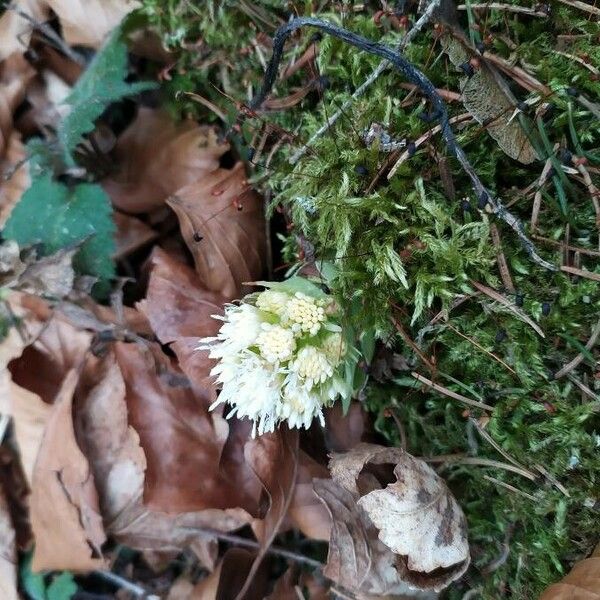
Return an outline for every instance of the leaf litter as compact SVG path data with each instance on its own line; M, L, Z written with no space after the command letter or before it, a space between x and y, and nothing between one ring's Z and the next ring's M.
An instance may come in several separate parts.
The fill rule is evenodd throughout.
M92 573L117 571L123 599L132 585L151 589L172 600L327 597L329 593L360 599L378 597L431 598L464 575L471 561L465 515L442 477L424 461L401 449L363 443L376 437L364 406L354 401L345 415L338 405L327 411L325 431L316 425L302 434L284 427L253 440L249 424L210 408L217 396L208 353L197 349L199 339L216 335L224 304L240 299L270 268L271 240L264 199L248 180L248 166L219 128L187 118L177 121L162 105L140 62L127 55L119 22L141 3L124 0L84 3L18 1L0 16L0 215L6 238L0 242L0 315L2 319L0 402L5 446L23 479L19 486L0 476L0 594L11 600L27 585L17 574L28 550L47 596L67 600L79 589L95 591ZM507 154L527 165L538 157L515 117L506 112L513 103L500 74L487 64L476 77L462 81L463 103L478 121L499 120L487 130ZM598 559L589 557L542 598L563 598L574 590L592 599ZM475 51L466 42L449 50L457 67ZM44 26L49 19L61 33L57 41ZM29 46L44 58L37 63L24 55ZM98 51L90 62L81 46ZM495 90L491 100L481 88Z

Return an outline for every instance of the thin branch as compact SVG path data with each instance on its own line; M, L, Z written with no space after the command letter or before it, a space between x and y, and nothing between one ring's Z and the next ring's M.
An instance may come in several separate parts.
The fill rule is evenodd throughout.
M326 121L324 125L315 132L302 148L295 153L290 159L290 163L293 165L305 154L309 147L331 127L344 113L353 103L357 99L363 95L367 90L391 64L388 60L383 60L363 83L357 88L349 99L345 101L338 111L331 115ZM430 19L436 7L439 6L441 0L432 0L424 12L414 25L412 29L406 34L399 46L399 50L403 51L412 40L422 29Z
M572 7L577 8L588 13L600 16L600 8L593 6L587 2L584 2L580 0L557 0L564 4Z
M45 23L39 22L30 15L22 10L16 5L9 5L5 8L12 11L31 24L34 29L36 29L42 33L54 44L56 48L63 52L66 56L81 66L85 66L86 63L84 58L68 46L64 41L54 30L54 29Z
M470 8L475 10L478 9L493 9L502 11L519 13L539 17L547 18L548 14L542 11L538 11L534 8L520 6L493 2L480 4L470 4ZM460 10L467 10L467 4L462 4L457 7Z
M554 378L559 379L571 372L573 370L584 360L585 356L581 353L579 353L568 363L564 366L555 374ZM588 341L585 345L586 350L591 350L594 346L600 336L600 319L594 328Z
M449 456L428 457L421 457L425 462L432 463L462 464L469 465L498 468L518 474L530 480L535 481L537 477L528 471L512 465L489 459L464 456L463 455L453 456Z
M131 593L140 598L150 598L146 589L110 571L104 571L96 570L94 574L119 587ZM151 596L155 598L157 596Z
M443 395L459 401L470 406L473 406L485 410L493 411L493 407L487 404L473 400L455 392L445 387L435 383L429 379L415 372L411 372L411 376L417 380Z
M522 495L533 501L537 501L537 499L532 495L519 489L512 485L487 475L484 475L483 478L495 484L505 488L509 490Z
M214 530L206 529L196 529L200 535L215 537L222 541L236 545L260 550L261 546L259 542L233 534L225 533ZM322 569L325 565L319 561L310 558L296 552L272 545L268 548L267 553L282 557L297 563L304 564L315 569Z
M440 124L442 136L451 154L455 156L470 179L472 187L480 203L490 207L490 211L506 222L517 235L530 258L539 265L549 270L556 271L556 266L546 261L538 255L534 245L527 236L520 220L506 209L502 202L497 198L484 186L454 134L449 122L449 116L444 102L429 79L400 53L385 45L373 41L330 23L313 17L300 17L293 19L277 30L273 39L273 52L264 76L262 87L250 103L250 110L256 110L260 108L274 84L287 38L296 30L306 26L314 27L364 51L387 60L411 83L417 86L430 101L433 108L433 114ZM242 113L238 118L245 118Z

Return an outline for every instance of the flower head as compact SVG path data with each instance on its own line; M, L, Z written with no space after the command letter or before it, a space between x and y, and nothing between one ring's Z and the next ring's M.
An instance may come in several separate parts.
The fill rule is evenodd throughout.
M326 319L325 310L323 306L315 299L301 292L296 292L294 296L288 301L284 315L284 319L290 323L292 331L298 334L308 333L312 336L316 335Z
M210 349L209 356L218 361L211 374L215 376L222 389L215 405L226 404L232 407L228 415L251 419L254 423L254 432L260 434L271 431L283 420L291 427L308 427L316 417L323 423L323 407L330 405L340 396L349 397L352 386L343 378L346 371L344 364L352 356L342 335L337 311L330 308L336 304L316 286L305 280L297 278L280 284L272 284L272 288L242 300L239 305L230 304L225 306L222 326L216 337L202 339L199 349Z

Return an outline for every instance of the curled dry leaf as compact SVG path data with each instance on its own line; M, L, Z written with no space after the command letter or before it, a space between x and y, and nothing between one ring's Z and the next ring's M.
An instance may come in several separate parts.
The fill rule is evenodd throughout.
M330 465L332 481L317 480L314 488L333 514L333 526L328 563L325 573L342 586L370 593L404 593L406 585L419 590L441 590L465 572L470 560L468 547L465 516L443 481L428 465L399 449L366 444L360 444L348 453L333 455ZM389 481L391 465L396 482L383 485L380 480Z
M136 118L119 138L114 151L114 158L119 167L119 171L101 183L117 208L127 213L139 213L151 211L163 205L167 198L180 188L199 180L219 167L219 159L230 148L226 143L220 143L214 128L198 126L194 121L174 122L166 113L148 108L140 108Z
M183 237L194 258L197 271L204 286L230 299L239 298L244 292L243 283L259 279L263 270L266 252L264 212L262 199L248 186L243 163L239 162L231 169L216 169L198 181L180 189L169 201L179 220Z
M45 2L59 17L62 32L66 43L70 45L80 45L98 48L109 34L121 21L125 16L142 4L137 0L45 0Z
M9 507L3 489L0 487L0 597L4 600L18 600L17 585L17 558L15 538L15 532L11 518Z
M462 100L465 107L497 143L500 148L510 157L524 164L529 164L539 158L526 132L515 113L517 103L511 93L507 84L492 65L486 63L484 59L470 77L463 77L461 81ZM456 30L451 34L444 36L444 49L451 61L457 68L462 64L469 64L469 59L476 54L474 50L469 53L469 43L465 37Z
M600 600L600 545L598 545L592 556L575 564L571 571L559 582L552 585L546 589L538 600Z
M68 372L58 393L43 438L33 472L31 504L31 520L36 542L32 565L34 571L49 569L68 569L74 571L86 571L106 567L101 552L101 546L106 539L99 510L98 499L89 463L76 443L72 417L72 401L79 374L73 369Z
M199 338L215 335L220 326L219 320L212 319L211 315L222 313L225 298L215 293L202 288L197 275L191 268L175 259L156 246L147 264L150 272L146 299L138 303L137 307L148 319L154 332L162 344L169 344L177 356L180 367L193 383L210 391L211 400L213 399L212 380L209 374L213 364L206 351L196 351Z

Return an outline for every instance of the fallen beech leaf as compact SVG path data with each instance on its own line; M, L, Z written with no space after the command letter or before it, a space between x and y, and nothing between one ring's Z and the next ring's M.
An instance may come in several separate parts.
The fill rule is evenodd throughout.
M330 598L329 589L330 587L324 578L314 573L300 572L295 566L291 566L276 582L271 593L265 600L298 600L301 598L306 598L312 600L326 600Z
M15 531L12 522L8 504L2 488L0 488L0 597L4 600L18 600L17 585L17 558L15 538Z
M193 383L203 388L212 390L214 379L210 377L210 369L214 366L206 351L197 351L199 338L215 335L221 324L210 316L222 313L225 299L216 293L202 289L196 273L186 265L174 259L160 248L156 247L148 261L150 273L146 299L138 303L137 307L149 320L153 330L162 344L170 344L177 357L181 368ZM216 397L211 393L211 402Z
M229 430L227 422L216 412L208 412L209 399L197 388L192 389L189 380L182 373L175 371L159 348L153 345L144 347L134 344L116 343L114 347L118 365L125 381L127 405L130 423L138 433L148 462L144 490L144 501L148 508L173 513L218 509L244 509L255 515L258 510L258 499L253 496L254 491L240 487L234 473L225 473L220 465Z
M470 561L464 515L442 480L429 466L398 448L389 448L368 444L360 444L346 454L333 454L330 466L332 481L316 480L315 489L333 514L333 526L328 563L325 573L335 581L345 587L371 593L404 593L402 587L406 585L421 590L441 590L464 573ZM389 482L391 464L396 481L385 486L379 482L379 475ZM351 555L355 555L357 560L348 562Z
M288 517L292 525L303 533L307 538L324 541L329 541L331 528L331 519L328 512L314 491L313 482L315 478L327 478L329 473L327 468L313 460L305 452L300 451L299 456L296 482L293 497L288 510Z
M115 235L116 251L112 258L117 260L125 257L154 240L158 237L158 233L142 221L138 219L116 211L112 214L117 229Z
M88 461L79 448L75 439L72 417L72 401L79 374L74 368L68 372L58 393L46 428L33 473L31 504L31 520L36 542L32 565L34 571L47 569L85 571L106 567L100 548L106 539L98 506L98 499Z
M117 208L127 213L147 212L163 205L167 198L183 186L193 183L219 167L219 159L229 148L228 144L220 143L213 128L199 126L193 121L174 122L166 113L148 108L140 108L136 118L119 138L114 153L115 161L121 169L114 175L103 180L102 185Z
M34 29L30 21L23 17L19 12L24 13L39 22L47 21L48 9L45 3L34 0L14 0L11 4L15 10L6 10L0 17L0 62L15 52L23 53L28 49L29 43Z
M577 563L565 577L560 581L550 586L544 591L539 600L600 600L600 545L598 545L592 556Z
M134 0L45 0L49 7L58 15L64 40L69 45L81 45L99 48L107 36L121 21L126 15L140 6L140 1Z
M253 523L253 530L260 543L260 547L246 580L238 595L236 600L242 600L250 589L256 574L263 563L264 558L275 537L279 532L289 509L293 496L297 474L299 437L297 429L291 430L285 426L272 433L268 433L247 442L243 452L247 461L261 482L268 500L268 508L264 518Z
M250 515L240 509L227 511L209 510L197 513L189 513L177 516L150 510L143 506L143 493L146 458L137 433L129 424L125 399L126 389L122 374L112 351L101 359L90 358L82 374L76 395L75 410L78 438L91 466L97 486L102 513L107 533L120 542L143 551L157 551L162 555L178 552L192 544L203 565L210 569L214 567L217 549L215 539L210 536L199 537L199 529L228 530L239 528L250 520Z
M178 190L168 202L178 216L183 237L195 260L196 269L204 286L223 295L228 299L238 298L244 291L243 283L259 279L263 270L266 250L263 200L248 186L243 163L239 162L231 169L216 169L198 181Z

